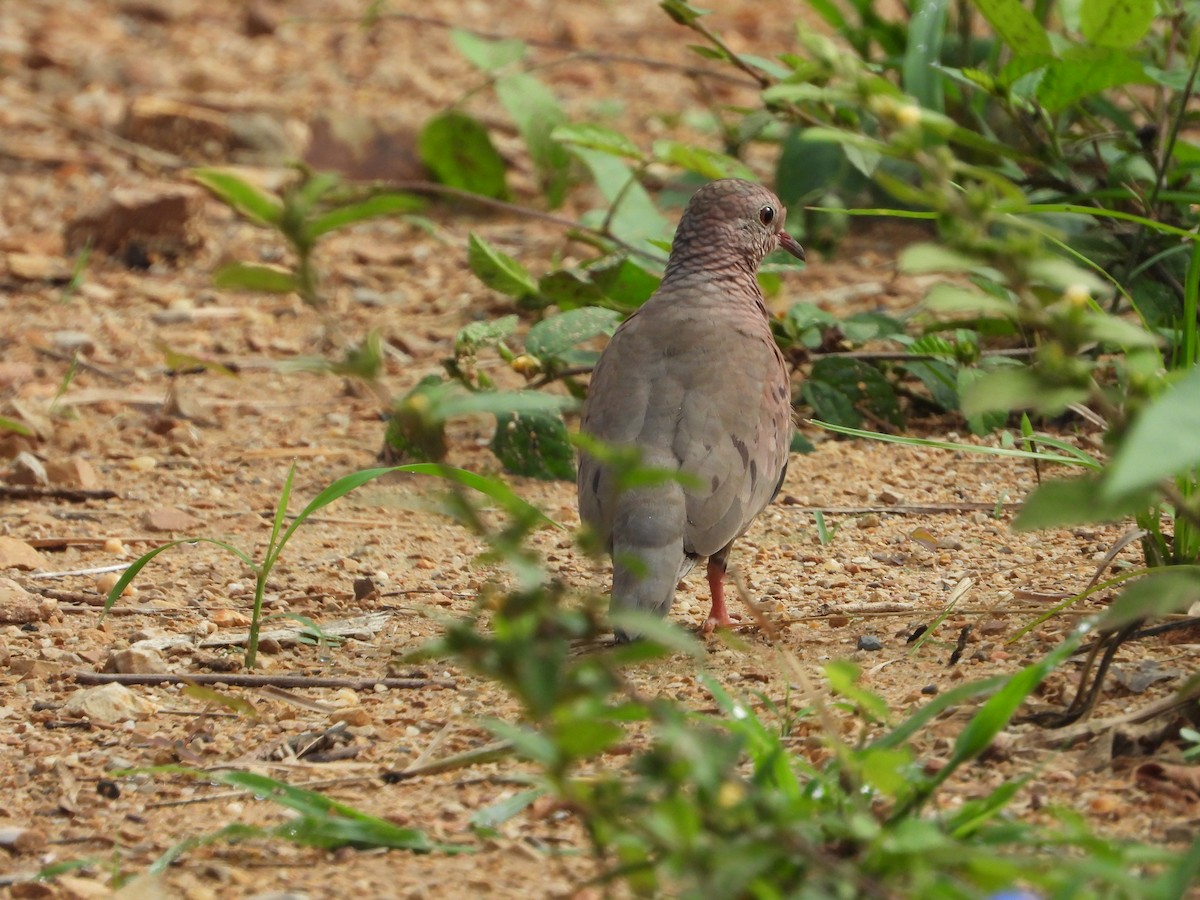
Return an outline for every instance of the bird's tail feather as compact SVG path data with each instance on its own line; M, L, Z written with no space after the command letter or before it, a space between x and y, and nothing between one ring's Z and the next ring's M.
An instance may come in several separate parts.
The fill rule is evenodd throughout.
M686 514L685 498L682 486L676 482L647 488L624 491L617 500L613 533L614 582L611 605L613 611L638 610L665 616L672 603L677 582L686 566L683 542ZM617 627L618 640L628 640L637 636Z

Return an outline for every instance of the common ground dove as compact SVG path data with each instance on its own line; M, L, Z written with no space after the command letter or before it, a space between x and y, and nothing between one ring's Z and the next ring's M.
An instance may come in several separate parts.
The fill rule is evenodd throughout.
M611 610L638 609L665 615L671 606L678 580L705 556L713 607L703 630L731 624L724 600L723 580L731 547L778 492L784 477L792 431L789 374L774 340L756 274L763 257L780 247L803 260L803 248L784 230L785 210L777 197L761 186L739 179L724 179L703 186L689 201L677 230L663 280L657 291L617 329L595 368L582 416L582 431L608 446L637 448L642 465L687 473L686 484L677 481L619 490L615 470L586 453L581 454L577 484L580 518L594 529L614 560ZM619 641L637 636L616 629Z

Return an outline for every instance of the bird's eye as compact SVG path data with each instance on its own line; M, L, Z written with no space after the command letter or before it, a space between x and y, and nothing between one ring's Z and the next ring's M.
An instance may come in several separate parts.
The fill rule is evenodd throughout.
M773 207L769 205L765 205L759 211L759 218L761 223L766 226L771 225L775 218L775 211Z

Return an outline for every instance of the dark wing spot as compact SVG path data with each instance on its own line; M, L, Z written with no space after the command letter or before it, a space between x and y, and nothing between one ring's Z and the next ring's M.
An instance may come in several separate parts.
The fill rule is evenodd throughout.
M601 475L601 471L597 469L594 474L592 479L591 488L593 494L598 494Z
M717 475L713 475L711 481L711 492L715 494L718 489L720 484L720 480Z
M756 460L751 460L749 464L749 471L751 483L751 490L752 492L755 488L758 476L758 468Z
M772 502L778 494L786 478L788 467L787 461L785 459L778 481L772 494Z
M744 441L735 436L731 435L731 439L741 458L743 463L743 467L746 467L749 463L749 454L748 449Z

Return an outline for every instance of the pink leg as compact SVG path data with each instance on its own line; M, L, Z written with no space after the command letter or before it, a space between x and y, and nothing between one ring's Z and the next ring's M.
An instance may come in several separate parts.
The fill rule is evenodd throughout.
M723 581L725 574L724 560L712 557L708 560L707 569L707 578L712 599L712 607L709 615L703 626L703 633L707 634L713 632L717 627L731 628L734 624L729 617L725 603Z

